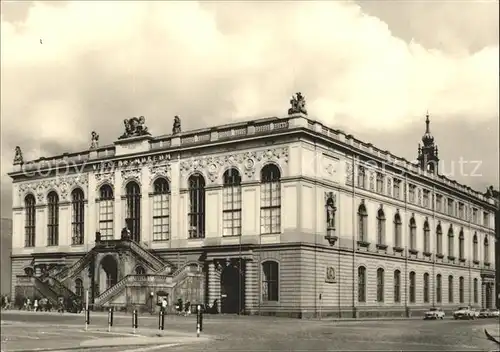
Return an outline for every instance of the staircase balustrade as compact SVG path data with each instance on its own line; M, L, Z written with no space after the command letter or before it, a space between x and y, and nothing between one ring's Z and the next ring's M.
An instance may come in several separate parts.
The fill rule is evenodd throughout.
M58 294L46 283L37 278L35 276L33 282L35 287L41 294L43 296L51 301L51 303L55 305L58 304Z
M77 272L81 271L91 258L94 253L94 250L92 250L88 252L74 264L68 267L67 267L56 274L54 276L57 280L63 281L71 277L77 273Z
M130 243L130 249L136 252L140 256L150 262L153 266L155 270L160 270L164 268L165 268L165 263L160 259L137 243L132 241Z

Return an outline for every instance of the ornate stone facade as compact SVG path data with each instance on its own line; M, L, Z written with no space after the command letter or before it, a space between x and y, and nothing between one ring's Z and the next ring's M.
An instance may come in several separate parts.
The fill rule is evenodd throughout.
M18 188L20 196L22 200L30 192L34 194L38 203L45 204L47 195L52 189L57 192L61 202L70 200L69 196L72 190L77 187L81 187L85 195L88 191L88 174L79 174L81 175L64 176L60 176L50 179L32 182L21 183Z
M181 162L180 167L182 175L186 176L193 173L198 172L207 178L210 183L218 183L223 173L229 168L234 167L238 169L242 174L245 181L256 181L260 179L256 174L267 162L275 162L282 170L286 175L286 166L288 162L288 155L289 157L288 147L275 147L254 151L222 155L192 158Z

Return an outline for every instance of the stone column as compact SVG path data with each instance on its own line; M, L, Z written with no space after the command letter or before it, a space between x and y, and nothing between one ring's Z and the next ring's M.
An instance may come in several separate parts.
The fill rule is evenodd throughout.
M255 307L256 297L258 290L258 283L257 281L255 263L251 260L246 260L245 263L245 313L250 315L255 313Z

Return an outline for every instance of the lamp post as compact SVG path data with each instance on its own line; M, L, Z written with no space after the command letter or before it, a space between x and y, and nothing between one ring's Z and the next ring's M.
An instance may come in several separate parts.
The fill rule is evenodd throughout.
M150 312L152 316L154 312L153 306L154 292L150 292Z

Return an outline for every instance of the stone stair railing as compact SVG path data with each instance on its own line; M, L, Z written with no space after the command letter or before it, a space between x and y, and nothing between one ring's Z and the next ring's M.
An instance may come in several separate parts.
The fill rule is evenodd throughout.
M58 303L58 294L45 282L36 277L33 277L33 283L35 288L39 291L41 295L49 300L53 305L57 305Z
M157 271L161 270L165 268L165 263L160 259L156 256L147 250L142 247L142 246L135 242L131 241L130 244L130 249L135 252L142 258L149 262L152 266L155 271Z
M88 252L81 258L75 263L69 267L67 267L54 275L52 276L61 282L65 281L66 279L70 278L79 272L84 269L84 268L88 263L92 257L94 253L94 249Z
M52 289L60 296L61 296L72 299L72 300L81 299L76 294L63 284L61 282L54 278L49 278L48 282Z
M149 275L146 274L142 275L128 275L123 278L114 285L95 298L95 306L101 306L106 303L111 299L121 292L128 284L138 284L145 285L154 283L155 284L161 283L166 284L171 283L171 275Z

